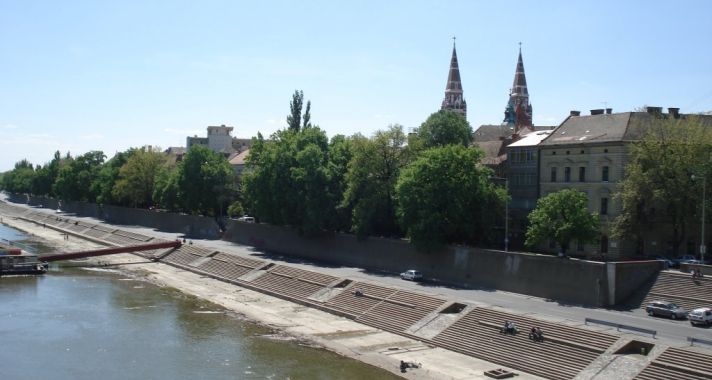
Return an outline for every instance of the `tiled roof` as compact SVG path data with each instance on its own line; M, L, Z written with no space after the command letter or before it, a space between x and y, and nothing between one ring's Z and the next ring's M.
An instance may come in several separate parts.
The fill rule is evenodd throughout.
M248 149L238 154L233 156L229 159L229 163L232 165L244 165L246 159L249 155L250 150Z
M570 116L548 137L539 144L542 146L605 142L639 141L643 138L647 126L658 116L645 112L627 112L621 113L579 116ZM712 127L712 117L699 115L701 123ZM672 117L667 114L663 114L662 117ZM687 118L693 115L680 115Z
M492 141L498 141L507 136L511 134L511 129L505 125L497 124L499 125L481 125L473 134L473 142L477 143L481 142Z

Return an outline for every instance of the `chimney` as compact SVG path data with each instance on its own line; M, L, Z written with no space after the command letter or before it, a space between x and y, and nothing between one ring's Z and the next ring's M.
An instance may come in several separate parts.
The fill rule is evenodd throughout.
M591 112L591 115L600 115L604 113L604 109L593 109L589 112Z
M658 115L662 114L662 107L655 107L650 106L646 107L647 114L648 113L652 115Z
M680 110L679 108L669 107L668 106L668 111L669 115L676 119L680 117L679 110Z
M612 114L612 108L606 108L605 111L606 114Z
M570 112L570 116L580 116L580 113L582 112L575 110L571 110Z

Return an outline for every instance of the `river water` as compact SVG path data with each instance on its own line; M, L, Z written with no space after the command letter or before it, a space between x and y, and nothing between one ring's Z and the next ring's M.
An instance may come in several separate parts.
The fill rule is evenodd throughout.
M54 266L44 276L0 276L0 379L102 379L384 379L397 379L395 375L350 359L279 336L276 332L241 319L216 305L179 292L125 277L118 273L104 270L89 270L66 265ZM41 250L42 246L13 229L0 225L0 239L21 240Z

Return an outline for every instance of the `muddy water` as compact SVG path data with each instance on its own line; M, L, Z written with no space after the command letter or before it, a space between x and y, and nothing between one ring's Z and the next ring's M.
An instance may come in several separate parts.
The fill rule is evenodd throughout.
M394 375L350 359L282 337L274 331L240 319L217 306L173 290L126 278L118 273L59 266L43 276L1 277L0 283L0 378L5 379L313 379L396 379ZM16 231L0 225L0 238L15 240L28 239Z

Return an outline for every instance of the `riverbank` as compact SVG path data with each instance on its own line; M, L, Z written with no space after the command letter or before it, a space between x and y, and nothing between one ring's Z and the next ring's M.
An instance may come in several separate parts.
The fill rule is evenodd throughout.
M429 347L419 342L385 332L327 313L266 295L160 263L149 262L138 256L126 254L94 258L93 263L110 265L133 277L142 279L161 286L167 286L212 302L241 315L248 319L280 331L287 335L333 351L343 355L386 370L408 379L484 379L483 371L499 368L499 366L445 350ZM5 216L4 223L34 235L68 251L96 248L101 245L72 236L67 241L59 232L36 224ZM422 363L422 368L400 373L399 364L401 360ZM537 377L520 375L524 379L533 379Z

